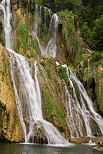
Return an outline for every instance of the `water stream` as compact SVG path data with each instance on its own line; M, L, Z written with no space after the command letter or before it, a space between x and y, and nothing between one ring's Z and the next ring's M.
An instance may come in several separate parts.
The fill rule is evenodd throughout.
M103 133L103 119L95 110L95 108L92 101L89 97L83 85L73 72L65 65L62 65L66 70L68 78L69 88L69 90L65 83L66 96L66 100L67 118L67 122L68 126L70 129L71 137L89 136L94 136L94 134L102 135Z
M40 51L42 56L47 53L49 53L54 59L56 56L56 39L58 27L58 18L57 14L53 14L52 17L49 10L47 7L43 7L43 10L37 3L35 6L34 20L33 33L36 40L38 44L39 48ZM40 23L42 19L41 13L42 9L44 12L44 25L47 25L47 20L48 14L49 16L51 19L50 18L49 31L50 37L47 43L44 45L41 44L39 38L38 34L40 26Z

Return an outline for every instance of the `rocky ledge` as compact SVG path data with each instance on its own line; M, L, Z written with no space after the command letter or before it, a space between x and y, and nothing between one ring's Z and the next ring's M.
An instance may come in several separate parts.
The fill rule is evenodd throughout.
M85 137L75 138L69 138L69 141L72 143L80 144L85 143L91 143L92 142L98 144L103 144L103 137L96 136L90 137L83 136Z

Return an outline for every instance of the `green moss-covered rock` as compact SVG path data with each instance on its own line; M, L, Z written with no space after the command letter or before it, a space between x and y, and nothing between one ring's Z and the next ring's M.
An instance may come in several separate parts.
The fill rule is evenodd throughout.
M94 103L95 106L98 106L99 111L100 111L102 115L103 113L103 62L101 61L101 57L96 59L95 58L97 57L92 56L95 54L84 54L84 56L83 60L80 64L77 70L77 75L84 84L85 87L88 93L88 94Z
M35 42L35 37L32 32L33 24L33 16L30 11L29 13L28 10L25 10L21 8L17 9L17 5L14 5L12 12L13 16L13 22L12 20L13 30L14 28L13 33L13 43L15 51L21 54L26 56L28 58L37 58L37 54L41 54L39 53L38 52L38 45L36 41Z
M50 122L54 124L54 126L56 126L63 136L68 137L69 137L69 130L67 126L66 120L66 116L65 93L63 81L59 76L59 69L56 65L54 60L48 59L44 59L46 60L42 60L38 66L39 68L39 73L38 78L39 76L39 81L41 92L43 115L44 119L45 119Z

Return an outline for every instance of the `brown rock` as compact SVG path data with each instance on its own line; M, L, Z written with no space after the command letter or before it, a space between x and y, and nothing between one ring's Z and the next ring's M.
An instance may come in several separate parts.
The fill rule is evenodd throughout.
M0 46L0 138L3 140L7 140L13 142L18 142L22 140L23 134L20 122L19 120L18 113L16 106L15 98L14 93L13 86L11 78L10 70L10 66L9 59L10 61L10 56L7 50L1 45Z

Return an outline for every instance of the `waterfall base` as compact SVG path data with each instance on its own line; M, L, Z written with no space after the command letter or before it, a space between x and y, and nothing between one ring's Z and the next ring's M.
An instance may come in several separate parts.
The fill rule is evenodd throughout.
M32 143L46 144L48 144L48 142L45 132L44 127L43 129L43 124L39 121L38 121L34 123L33 128L32 134L30 136L29 142Z

